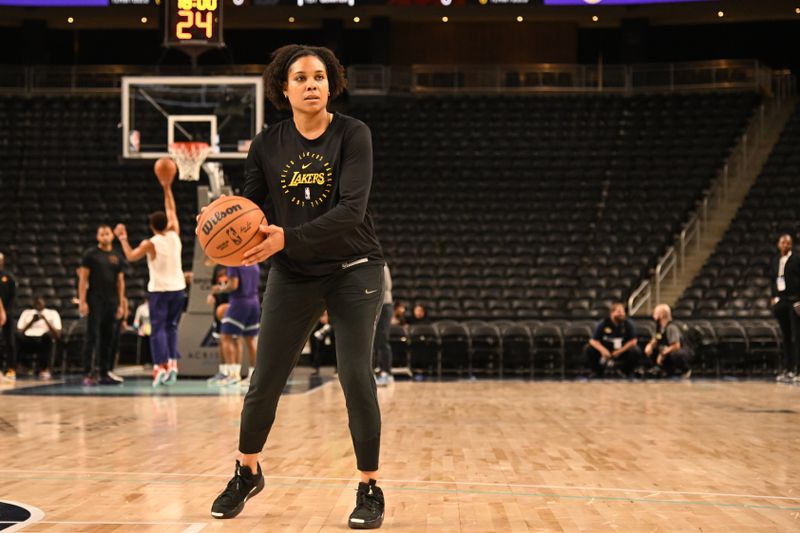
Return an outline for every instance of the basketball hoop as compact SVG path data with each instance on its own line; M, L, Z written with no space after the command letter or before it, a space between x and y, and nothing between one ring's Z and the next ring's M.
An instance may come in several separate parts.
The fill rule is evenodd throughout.
M169 146L169 151L177 166L179 171L179 179L183 181L198 181L200 173L201 166L212 149L207 143L201 142L175 142Z

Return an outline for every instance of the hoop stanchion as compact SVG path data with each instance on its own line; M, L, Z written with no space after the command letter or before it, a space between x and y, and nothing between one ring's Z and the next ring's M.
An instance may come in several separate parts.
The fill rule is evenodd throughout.
M198 181L201 167L207 156L211 150L209 144L202 142L177 142L169 145L169 151L177 166L179 171L179 179L185 181Z

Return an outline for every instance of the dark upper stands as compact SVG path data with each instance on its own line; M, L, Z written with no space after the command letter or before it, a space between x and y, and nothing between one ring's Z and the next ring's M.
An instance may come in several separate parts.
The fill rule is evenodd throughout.
M722 164L758 99L740 92L626 97L603 95L559 96L477 96L362 99L352 101L342 110L365 121L374 132L375 178L372 200L380 236L393 271L396 299L425 303L434 317L473 321L440 323L392 333L396 350L407 353L414 369L514 375L568 375L581 369L582 361L576 350L585 343L592 317L604 314L609 301L625 299L654 266ZM70 300L75 295L76 269L83 251L93 245L96 224L126 222L133 242L147 237L146 214L161 207L161 193L152 174L152 161L124 162L119 161L119 99L111 96L0 97L0 248L19 281L19 309L29 305L33 294L42 292L67 320L78 316ZM189 269L194 238L195 184L177 183L175 190L183 226L184 266ZM761 347L766 355L746 368L773 368L768 361L778 342L774 329L768 323L739 323L748 347ZM135 306L146 293L147 272L143 262L129 269L128 294ZM743 367L712 351L697 360L709 375ZM736 329L718 338L712 325L708 325L709 346L741 346ZM762 175L785 185L788 199L798 189L785 172ZM225 171L235 177L241 174L241 163L225 162ZM781 158L798 167L787 140ZM762 252L767 258L773 245L772 225Z
M394 98L352 101L345 111L367 122L374 131L375 183L372 200L382 241L393 269L397 298L425 302L435 316L455 318L534 318L558 316L597 316L609 301L627 298L663 253L710 179L716 174L758 97L743 92L625 97L600 95L554 96ZM26 305L32 293L41 292L68 317L75 314L69 302L81 251L93 244L94 227L100 222L126 222L134 241L147 236L145 214L160 207L160 193L148 162L119 162L119 100L110 96L0 97L2 209L0 244L20 278L20 306ZM180 183L174 187L182 216L185 266L190 266L195 185ZM141 262L131 269L129 295L135 300L143 296L147 268ZM241 173L241 164L225 163L228 174Z
M713 176L717 174L737 136L744 128L758 97L740 92L626 97L601 95L559 96L474 96L385 99L352 103L348 112L369 124L374 135L375 179L372 205L377 214L379 235L392 267L396 298L424 302L435 316L445 318L521 318L599 316L611 300L623 300L639 285L669 245Z
M0 97L0 207L0 250L6 253L8 266L17 275L18 289L17 312L30 306L33 294L44 294L50 307L58 309L66 320L77 318L77 307L70 302L76 294L76 269L85 250L96 244L95 233L98 224L123 222L128 225L131 239L136 242L149 236L146 219L147 213L163 208L162 193L152 173L152 161L119 164L119 98L88 96L65 97ZM184 267L191 267L196 192L193 185L180 184L174 188L182 224ZM147 274L146 263L140 262L129 269L127 294L134 306L140 303L146 292Z
M772 274L768 272L771 258L777 253L776 245L779 233L788 232L795 236L800 228L798 199L800 192L800 108L789 120L761 172L724 236L700 272L678 300L675 312L676 316L719 317L771 317L770 286Z

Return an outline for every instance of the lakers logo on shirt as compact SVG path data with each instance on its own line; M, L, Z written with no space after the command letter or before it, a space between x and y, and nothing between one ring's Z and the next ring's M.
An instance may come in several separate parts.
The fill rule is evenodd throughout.
M288 162L284 167L281 174L281 187L283 194L288 196L292 204L299 207L316 207L322 204L331 194L333 187L333 169L321 154L310 152L302 152L297 158Z

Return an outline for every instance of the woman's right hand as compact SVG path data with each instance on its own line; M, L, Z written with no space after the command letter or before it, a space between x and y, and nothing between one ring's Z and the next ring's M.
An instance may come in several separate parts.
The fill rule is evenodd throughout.
M199 213L196 217L196 225L195 234L199 236L200 230L200 220L204 212L208 206L205 206L201 208ZM223 194L218 198L222 198L228 196L224 194Z

